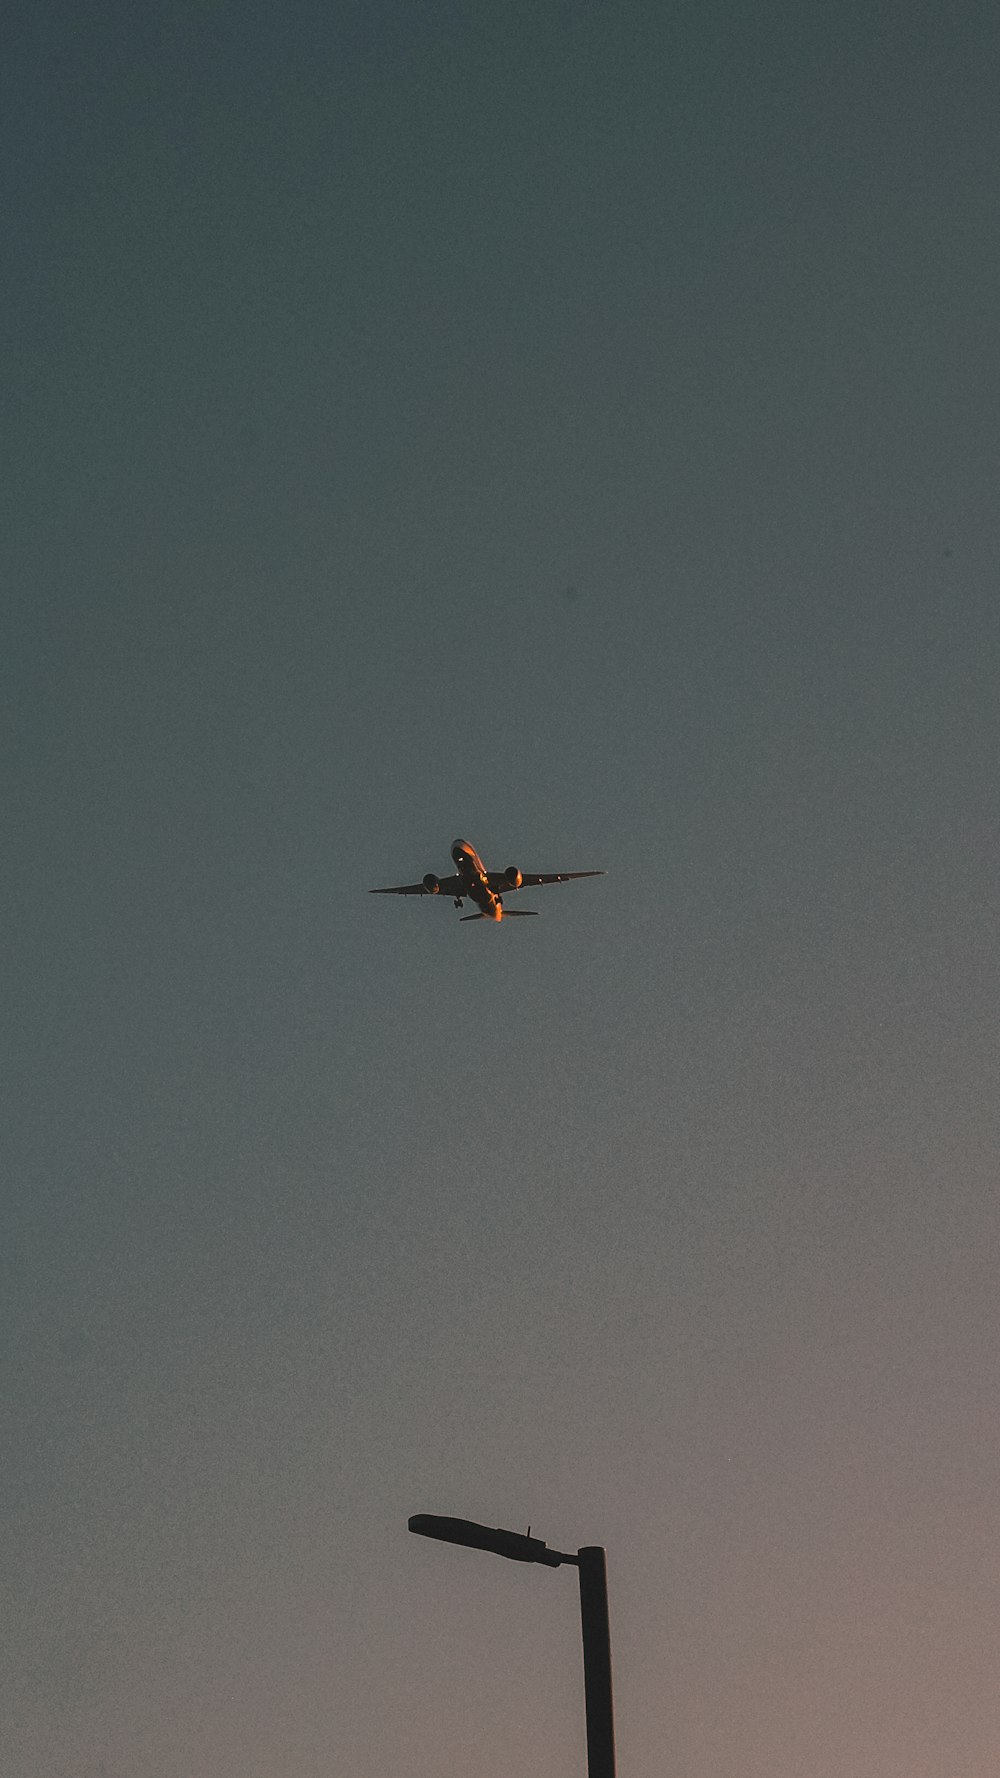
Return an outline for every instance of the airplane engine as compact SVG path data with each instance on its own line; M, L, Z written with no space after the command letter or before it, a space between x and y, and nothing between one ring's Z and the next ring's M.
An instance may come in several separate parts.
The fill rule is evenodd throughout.
M503 873L507 883L511 889L519 889L523 883L522 874L517 867L510 864Z
M430 894L436 894L440 893L440 880L432 873L427 873L422 879L424 891Z

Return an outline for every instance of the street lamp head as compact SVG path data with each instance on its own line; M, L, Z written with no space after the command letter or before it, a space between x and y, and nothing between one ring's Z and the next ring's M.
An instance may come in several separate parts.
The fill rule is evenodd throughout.
M411 1532L459 1545L486 1550L514 1560L556 1567L565 1562L574 1562L575 1558L549 1549L543 1540L499 1528L490 1528L469 1520L426 1514L410 1516L408 1527Z

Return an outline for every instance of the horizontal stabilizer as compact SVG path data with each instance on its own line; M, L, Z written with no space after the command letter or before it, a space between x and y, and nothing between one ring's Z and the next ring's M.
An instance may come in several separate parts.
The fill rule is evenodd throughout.
M504 920L514 917L537 917L539 910L515 909L505 909L502 916ZM488 918L484 913L480 912L466 916L461 916L460 923Z

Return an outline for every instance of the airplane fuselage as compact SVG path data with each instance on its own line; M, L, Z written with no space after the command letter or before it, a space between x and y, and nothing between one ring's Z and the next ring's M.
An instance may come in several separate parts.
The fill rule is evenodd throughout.
M460 906L463 898L467 898L473 902L484 917L498 921L503 918L504 911L501 896L490 888L487 872L478 854L468 842L458 839L453 844L451 850L452 859L461 884L460 894L455 897L455 905Z

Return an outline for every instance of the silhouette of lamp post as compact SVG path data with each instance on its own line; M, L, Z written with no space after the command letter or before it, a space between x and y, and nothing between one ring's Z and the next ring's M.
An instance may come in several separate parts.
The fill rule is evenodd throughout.
M549 1549L543 1540L503 1529L486 1527L471 1521L419 1513L408 1520L409 1531L454 1544L490 1551L517 1561L556 1567L565 1564L576 1566L579 1572L588 1760L588 1778L615 1778L615 1757L606 1556L603 1546L584 1546L573 1555Z

